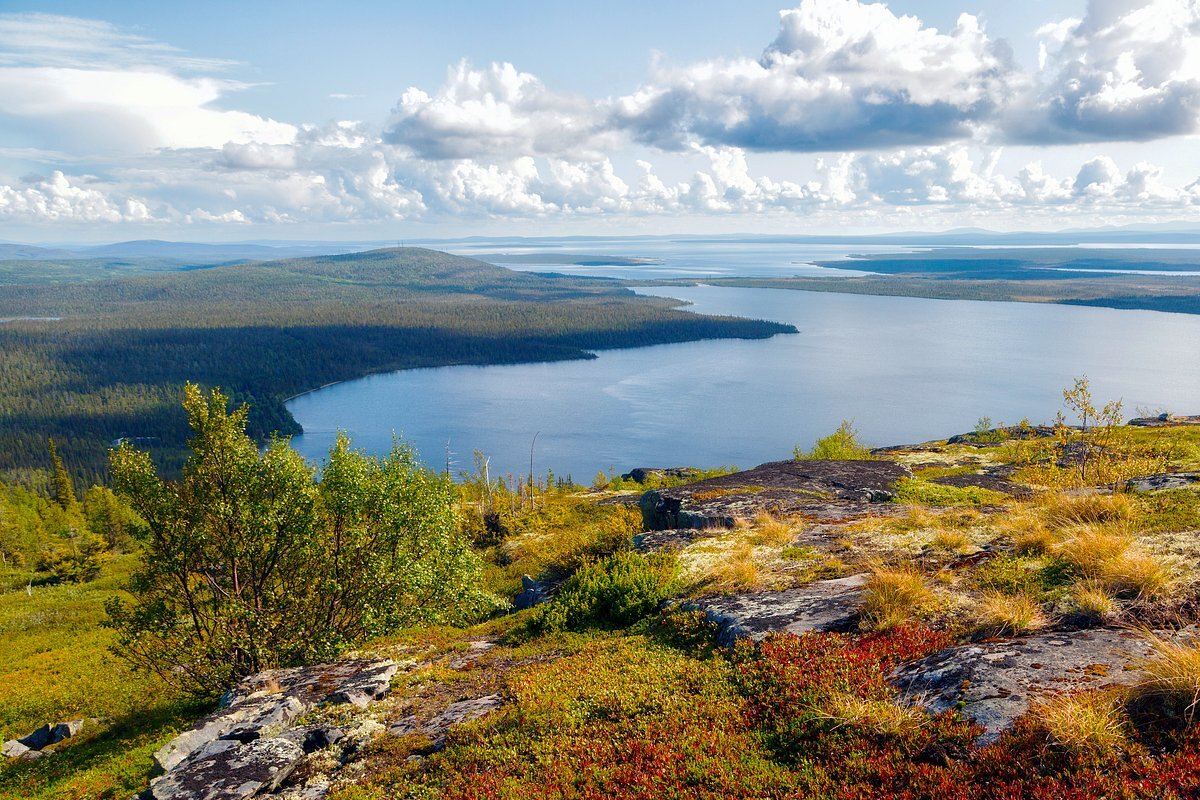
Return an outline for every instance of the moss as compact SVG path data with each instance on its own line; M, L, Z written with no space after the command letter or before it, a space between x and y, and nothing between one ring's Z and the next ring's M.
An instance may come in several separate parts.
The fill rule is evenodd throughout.
M977 487L962 487L946 486L918 478L906 479L897 482L895 502L903 504L924 505L937 507L958 506L1000 505L1009 501L1009 497L1001 493Z

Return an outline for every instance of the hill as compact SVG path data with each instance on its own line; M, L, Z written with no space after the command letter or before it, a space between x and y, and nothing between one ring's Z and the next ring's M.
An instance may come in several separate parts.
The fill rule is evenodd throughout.
M223 387L238 401L253 401L251 429L258 437L300 430L282 403L289 396L333 382L401 368L590 358L590 350L717 338L759 338L795 330L775 323L694 314L674 308L672 301L638 296L613 281L515 272L472 259L419 248L401 248L88 280L10 282L0 299L0 341L0 474L16 478L44 465L46 437L53 436L77 475L90 481L104 472L108 445L123 436L147 443L164 465L178 465L187 432L177 404L184 381Z

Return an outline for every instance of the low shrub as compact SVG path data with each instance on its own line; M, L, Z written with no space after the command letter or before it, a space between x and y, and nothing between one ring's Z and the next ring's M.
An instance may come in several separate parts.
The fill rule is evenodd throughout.
M678 567L674 555L668 552L644 556L632 551L623 551L602 559L585 563L561 588L553 601L541 607L533 625L540 630L579 630L591 627L625 627L654 612L677 589Z
M863 460L872 458L871 452L860 440L851 420L843 420L836 430L827 436L818 438L811 450L805 451L798 445L794 448L794 457L798 460Z

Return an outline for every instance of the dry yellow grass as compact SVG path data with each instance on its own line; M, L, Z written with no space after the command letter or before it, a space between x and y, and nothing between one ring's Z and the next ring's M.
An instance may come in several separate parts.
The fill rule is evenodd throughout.
M791 543L795 537L795 530L792 524L763 512L756 517L752 526L757 540L761 544L779 547L785 546Z
M1136 514L1135 506L1126 494L1093 494L1073 495L1053 493L1042 496L1042 502L1050 525L1061 528L1077 525L1097 525L1109 523L1125 523L1133 520Z
M754 549L749 543L743 542L736 546L727 557L714 564L708 577L708 583L717 590L727 592L745 591L760 588L765 584L765 578L762 567L755 558Z
M1168 706L1179 709L1189 723L1195 720L1197 707L1200 703L1200 646L1190 643L1171 642L1152 636L1150 642L1154 652L1152 656L1139 664L1144 674L1144 678L1130 688L1128 694L1130 700L1135 701L1157 700Z
M867 699L848 694L839 693L828 699L816 714L831 721L838 727L852 727L882 736L895 737L914 731L924 723L925 716L921 710L886 700Z
M1036 704L1031 711L1031 715L1046 732L1050 740L1060 747L1079 754L1099 754L1112 752L1126 742L1126 719L1110 695L1099 693L1078 693L1058 697Z
M1105 585L1115 594L1120 597L1135 597L1141 599L1157 598L1168 594L1175 588L1177 581L1177 574L1172 564L1148 552L1136 549L1129 549L1120 557L1105 564L1101 577Z
M1102 585L1089 582L1085 582L1072 587L1072 599L1079 612L1101 621L1107 621L1113 618L1119 611L1119 604L1110 592Z
M999 592L988 592L983 595L975 607L973 616L976 624L979 628L997 635L1004 634L1019 634L1045 627L1049 621L1036 600L1024 594L1007 595Z
M879 567L874 569L865 586L861 611L863 626L871 630L886 630L906 622L932 605L935 597L923 574L911 567L885 568Z
M1133 545L1133 538L1122 530L1107 527L1087 526L1081 528L1058 546L1057 552L1083 576L1088 579L1099 579L1109 567L1110 563L1126 554Z
M969 547L972 543L970 538L964 531L953 529L939 529L931 536L930 545L936 549L950 551L958 551Z
M1139 547L1131 535L1118 528L1110 526L1083 526L1057 547L1057 552L1091 585L1100 586L1118 597L1156 598L1169 593L1177 583L1176 571L1171 563Z

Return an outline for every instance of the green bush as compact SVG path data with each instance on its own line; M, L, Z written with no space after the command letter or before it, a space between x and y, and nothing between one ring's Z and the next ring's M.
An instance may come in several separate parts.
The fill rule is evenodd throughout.
M246 433L247 407L228 413L226 397L214 390L209 397L189 384L184 401L194 435L180 482L162 481L149 455L123 444L112 453L114 483L144 522L144 566L131 580L132 604L115 598L106 606L118 635L117 652L139 668L155 672L168 682L200 695L218 694L244 676L270 667L299 665L333 657L349 646L403 626L436 621L459 621L478 612L485 600L475 586L482 566L459 531L455 515L455 491L450 479L422 468L411 449L400 443L382 460L351 449L347 437L339 435L318 481L314 469L281 438L262 450Z
M872 458L870 450L858 440L858 434L850 420L843 420L835 432L827 436L818 439L812 449L806 452L798 444L794 449L794 457L798 460L860 460Z
M586 562L566 581L553 601L542 607L534 626L544 631L570 629L578 630L590 627L625 627L654 612L675 591L678 574L678 568L674 554L656 553L647 557L632 551L623 551L599 560Z

